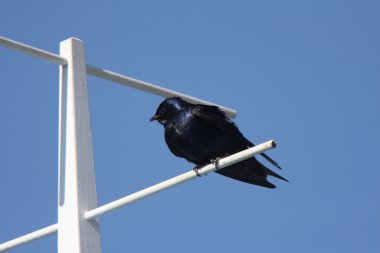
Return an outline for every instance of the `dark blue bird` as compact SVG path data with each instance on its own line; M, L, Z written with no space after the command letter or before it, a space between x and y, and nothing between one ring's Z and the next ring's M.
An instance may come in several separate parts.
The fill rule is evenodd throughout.
M244 137L233 122L216 106L189 103L178 97L166 98L159 106L155 114L149 121L156 120L165 127L165 140L169 148L174 155L184 158L190 162L196 164L197 168L208 164L213 161L230 155L254 146L255 145ZM287 181L286 179L272 171L262 164L254 157L253 157L230 166L216 171L216 173L238 180L248 183L270 188L275 188L276 186L266 180L268 175ZM278 168L281 169L277 163L265 154L260 154L272 164Z

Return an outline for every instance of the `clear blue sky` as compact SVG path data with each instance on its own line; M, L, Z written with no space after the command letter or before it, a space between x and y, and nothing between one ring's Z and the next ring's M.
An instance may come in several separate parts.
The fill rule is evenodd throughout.
M380 252L380 170L378 161L380 118L380 1L120 1L13 1L1 2L0 34L58 54L60 41L75 36L85 42L88 63L237 109L239 114L235 120L244 135L256 144L274 138L279 147L267 153L284 167L280 174L289 179L289 183L269 179L279 188L271 190L242 183L214 174L189 182L105 215L100 218L103 252ZM57 217L58 66L0 47L0 202L0 243L55 223ZM99 205L103 204L191 169L192 165L172 155L164 143L162 126L148 122L162 98L90 76L88 80L98 197ZM15 249L10 252L56 252L56 234Z

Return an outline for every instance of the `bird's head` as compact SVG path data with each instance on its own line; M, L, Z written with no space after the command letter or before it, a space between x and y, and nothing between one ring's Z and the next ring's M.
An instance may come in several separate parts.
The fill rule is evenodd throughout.
M190 104L178 97L171 97L173 98L168 98L163 101L159 106L155 114L150 120L150 121L154 121L156 120L161 124L165 126L167 122L175 116L180 111L188 106Z

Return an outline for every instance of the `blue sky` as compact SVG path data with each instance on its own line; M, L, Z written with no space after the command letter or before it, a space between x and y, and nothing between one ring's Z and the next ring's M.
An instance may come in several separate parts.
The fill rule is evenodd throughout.
M378 1L107 1L13 1L1 2L0 35L53 52L59 53L59 42L75 36L85 42L87 63L114 71L236 109L239 116L234 120L246 137L256 144L274 138L279 147L267 153L285 168L280 172L290 183L269 179L279 188L271 190L242 183L214 174L184 184L102 216L100 221L103 252L380 252L379 165L377 159L380 119L379 107L380 83L380 5ZM0 126L0 243L55 223L57 216L58 66L0 47L0 114L2 118ZM172 155L164 143L162 126L148 122L162 98L90 76L88 80L98 198L101 205L191 169L193 165ZM56 252L56 234L10 251L12 252Z

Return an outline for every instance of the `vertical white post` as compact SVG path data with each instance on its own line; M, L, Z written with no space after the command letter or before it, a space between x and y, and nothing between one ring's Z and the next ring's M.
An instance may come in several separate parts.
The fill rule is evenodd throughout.
M96 187L95 180L92 145L87 86L85 56L83 42L75 38L71 38L61 42L60 47L60 55L68 60L68 64L60 67L60 94L59 117L59 144L58 215L58 253L101 253L101 248L98 219L88 220L84 219L84 213L87 211L97 207Z

